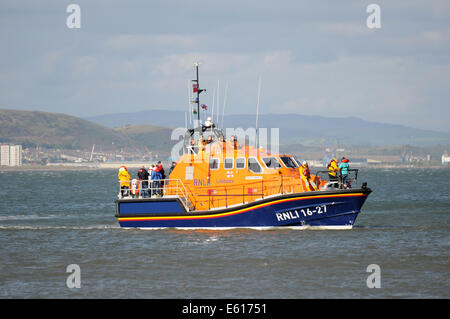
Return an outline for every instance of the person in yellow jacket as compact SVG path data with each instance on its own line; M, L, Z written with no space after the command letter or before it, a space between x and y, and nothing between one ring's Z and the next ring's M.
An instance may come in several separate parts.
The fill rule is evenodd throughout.
M305 161L303 161L302 164L299 169L300 172L300 176L303 188L306 191L314 191L316 188L316 186L314 182L312 181L308 163Z
M338 180L338 176L339 168L338 163L336 158L334 158L327 164L329 179L330 183L332 183L333 187L337 188L338 186L337 184Z
M127 169L123 164L119 169L118 176L120 182L121 192L121 197L128 196L128 193L130 185L130 175Z

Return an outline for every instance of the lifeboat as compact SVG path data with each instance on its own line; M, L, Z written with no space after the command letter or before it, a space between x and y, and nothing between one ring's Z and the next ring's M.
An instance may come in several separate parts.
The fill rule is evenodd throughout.
M149 183L153 197L145 198L120 195L116 202L116 216L121 227L130 228L206 228L210 229L251 228L263 229L277 227L326 229L351 229L365 201L371 192L364 182L361 187L345 188L339 180L334 186L320 174L325 172L318 172L310 175L306 184L300 173L301 164L293 155L276 153L244 143L241 146L236 138L227 136L208 119L208 126L200 124L197 128L187 130L184 141L185 148L175 167L167 178L154 183ZM198 79L198 64L197 66L197 79L193 80L196 94L197 113L200 117ZM350 170L355 172L355 180L357 176L357 170Z

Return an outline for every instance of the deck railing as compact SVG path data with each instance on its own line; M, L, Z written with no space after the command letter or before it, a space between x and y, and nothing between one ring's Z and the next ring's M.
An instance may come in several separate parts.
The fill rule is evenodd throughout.
M147 181L141 180L119 181L120 189L118 196L119 199L139 199L146 198L177 197L181 200L188 210L190 205L189 196L187 189L181 180L177 179L162 179L158 180L151 180Z
M325 184L326 189L327 188L336 188L340 189L349 188L353 187L351 185L357 182L358 174L359 170L357 169L348 169L347 179L347 183L344 183L344 176L338 172L337 172L336 176L334 180L330 178L329 173L329 171L325 170L321 171L317 171L315 174L316 178L329 179L327 184Z
M166 198L175 197L180 199L185 207L188 211L203 210L209 210L227 208L231 206L245 204L281 194L298 193L315 190L320 191L326 190L333 186L333 182L328 181L320 176L323 174L328 175L328 171L319 171L314 174L311 179L314 183L306 185L297 177L280 175L279 177L271 179L263 179L238 185L209 186L207 185L190 189L180 179L166 179L151 181L148 182L148 187L143 186L142 180L135 180L133 186L133 181L119 182L122 184L127 182L127 188L119 191L119 199L152 198ZM357 178L358 170L356 169L349 170L350 181L354 182ZM338 178L336 183L337 188L343 188L342 178Z

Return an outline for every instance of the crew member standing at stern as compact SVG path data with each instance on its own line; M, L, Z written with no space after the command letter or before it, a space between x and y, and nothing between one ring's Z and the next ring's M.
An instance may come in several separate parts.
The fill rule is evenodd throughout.
M120 182L121 192L121 196L124 197L129 195L128 190L129 192L130 182L130 175L127 169L123 164L119 169L118 176Z

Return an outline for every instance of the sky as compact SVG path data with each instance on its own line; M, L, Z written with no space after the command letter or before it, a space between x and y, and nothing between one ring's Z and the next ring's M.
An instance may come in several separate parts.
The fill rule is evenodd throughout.
M0 5L0 108L64 113L82 117L153 109L188 110L189 81L195 78L194 62L200 62L200 86L206 89L200 100L212 109L214 92L218 87L220 106L228 114L255 114L258 97L258 82L261 78L259 113L291 113L337 117L358 117L366 120L440 131L450 132L450 4L449 0L345 1L301 1L297 0L259 1L170 0L160 1L74 0L70 1L56 0L1 0ZM80 9L80 28L69 28L67 22L73 12L66 12L69 4L78 4ZM368 28L367 20L374 12L366 10L371 3L380 7L380 28Z

